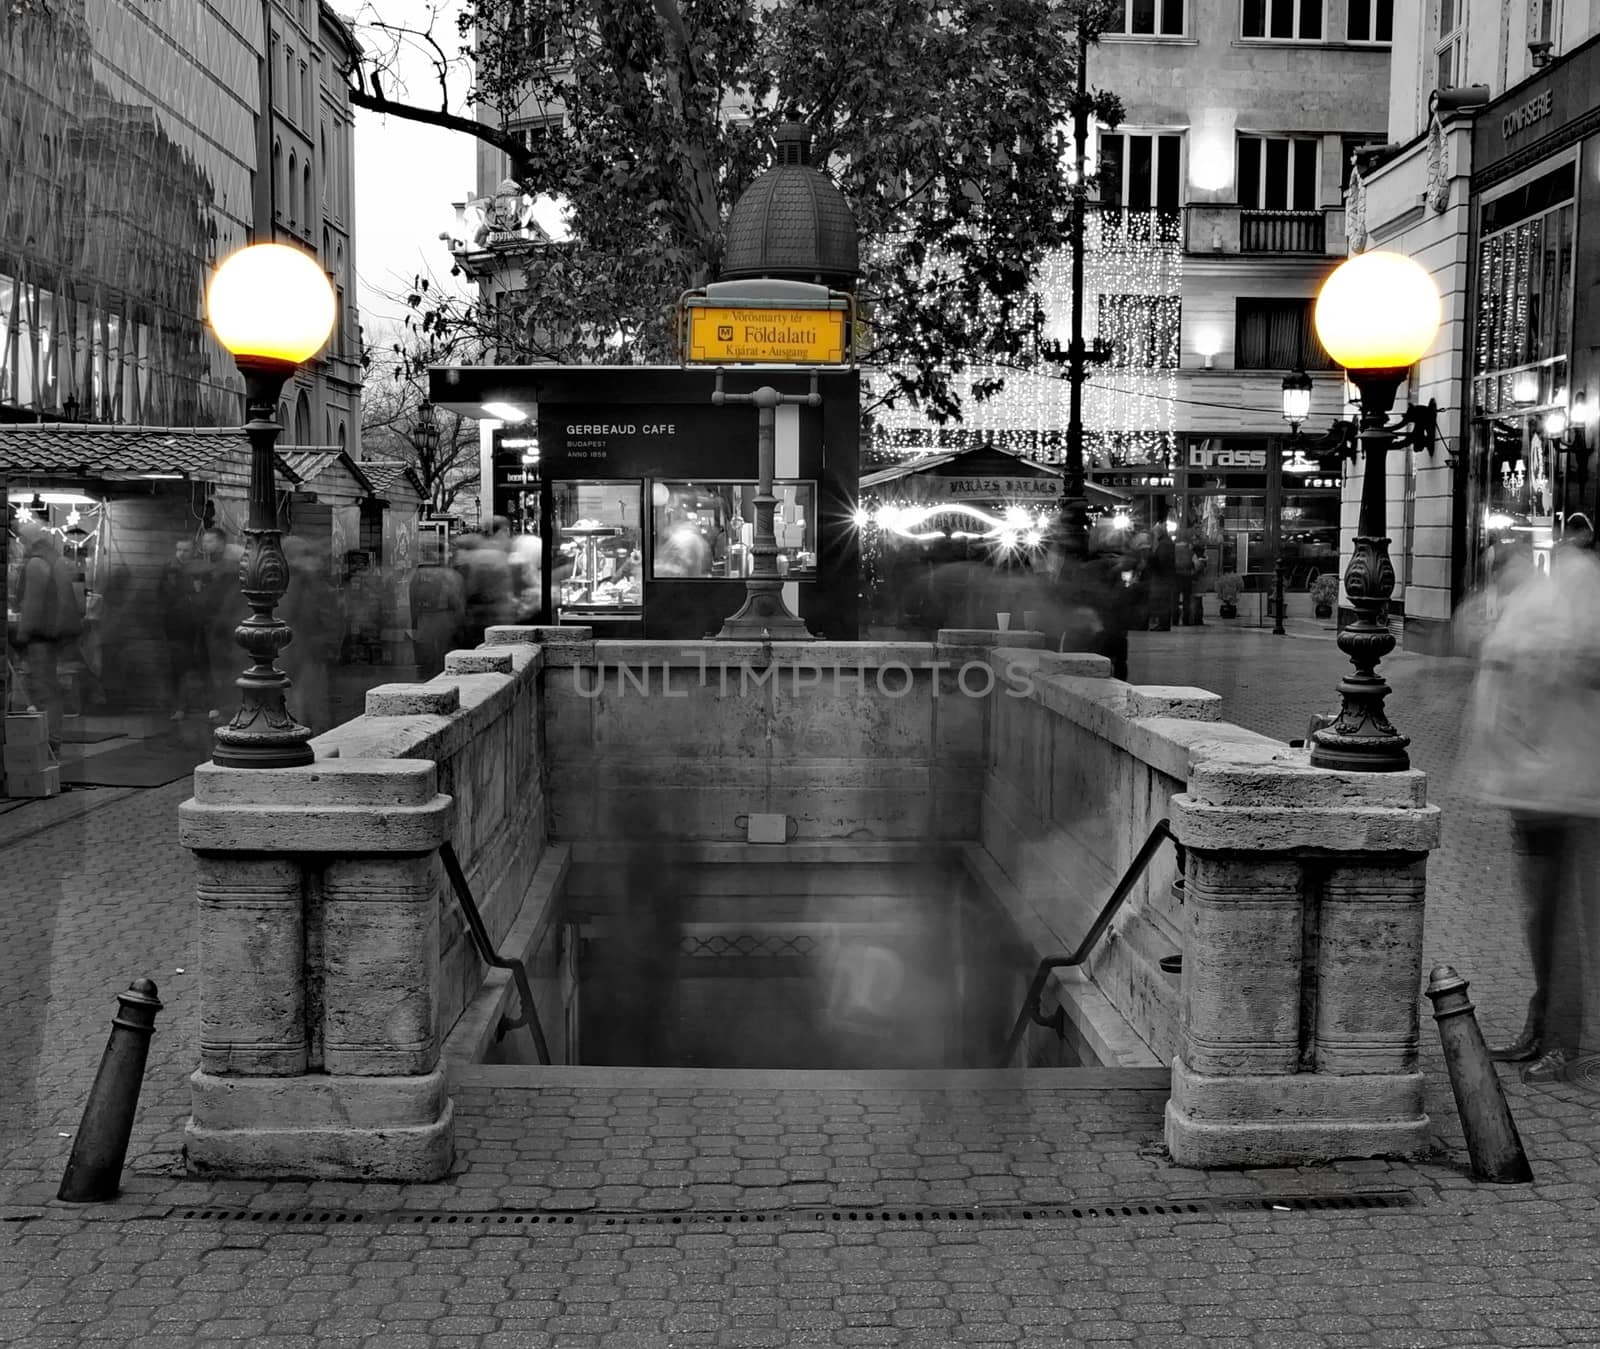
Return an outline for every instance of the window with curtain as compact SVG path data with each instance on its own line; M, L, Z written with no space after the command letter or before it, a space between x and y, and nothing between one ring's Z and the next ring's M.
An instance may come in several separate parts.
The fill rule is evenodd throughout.
M1242 0L1242 36L1246 38L1309 41L1320 40L1323 36L1322 13L1324 0Z
M1238 145L1239 172L1238 177L1239 205L1245 209L1276 210L1317 210L1318 155L1319 143L1314 137L1240 135Z
M1182 205L1180 167L1181 135L1101 131L1099 139L1100 173L1099 178L1101 205L1139 210L1179 210Z
M1338 368L1315 334L1312 318L1313 300L1309 298L1268 298L1242 297L1237 300L1236 321L1235 366L1240 369L1278 370L1329 370Z

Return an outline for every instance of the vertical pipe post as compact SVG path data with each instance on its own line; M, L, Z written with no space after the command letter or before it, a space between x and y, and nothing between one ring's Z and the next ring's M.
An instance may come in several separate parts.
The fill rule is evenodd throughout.
M57 1197L64 1202L101 1202L117 1196L157 1013L162 1009L154 982L138 978L126 992L118 995L119 1012L113 1019L110 1037L88 1098Z
M1464 1131L1475 1179L1498 1183L1531 1183L1534 1178L1474 1013L1474 1006L1467 997L1468 983L1448 964L1434 967L1425 993L1434 1005L1451 1086Z

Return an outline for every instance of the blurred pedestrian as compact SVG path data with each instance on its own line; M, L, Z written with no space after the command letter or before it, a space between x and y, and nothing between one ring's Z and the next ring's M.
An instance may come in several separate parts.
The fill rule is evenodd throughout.
M457 566L462 575L465 593L465 628L462 639L464 647L473 648L483 644L487 627L508 623L513 615L513 582L510 561L510 538L504 519L494 517L488 535L463 535L457 557Z
M213 524L202 529L194 573L196 590L195 608L206 658L205 689L209 721L229 720L241 699L235 682L250 661L237 639L237 629L251 612L243 597L239 571L242 550L231 545L225 530Z
M338 660L342 633L334 589L328 575L328 560L311 543L293 534L282 539L290 580L277 611L291 631L292 639L282 650L276 664L292 681L286 702L294 718L317 735L332 728L334 721L330 682L331 670Z
M1557 1080L1583 1045L1585 978L1600 966L1600 914L1596 908L1595 820L1600 816L1600 614L1600 564L1589 545L1593 537L1576 530L1556 551L1548 574L1522 564L1503 577L1500 610L1482 638L1469 722L1470 739L1460 769L1465 790L1509 810L1521 874L1523 918L1535 985L1522 1031L1512 1042L1490 1050L1493 1059L1526 1063L1524 1081Z
M168 664L167 692L171 721L181 721L189 709L189 701L194 695L196 683L207 664L201 645L201 629L197 611L194 569L195 553L193 541L185 536L175 542L173 555L164 566L157 588Z
M1176 592L1176 548L1171 532L1163 525L1158 525L1146 567L1148 583L1148 627L1157 631L1170 631Z
M64 652L75 644L83 629L83 608L55 534L36 520L19 520L15 530L25 550L16 602L18 614L17 641L22 648L27 669L26 686L32 706L46 715L47 735L51 750L59 755L65 706L59 666Z
M414 635L414 649L420 678L427 680L443 671L446 655L462 637L465 624L465 586L461 574L447 563L441 551L437 547L424 550L422 561L411 577L409 596Z
M1189 625L1193 603L1193 596L1196 574L1194 549L1188 529L1179 529L1174 542L1175 621L1180 625Z

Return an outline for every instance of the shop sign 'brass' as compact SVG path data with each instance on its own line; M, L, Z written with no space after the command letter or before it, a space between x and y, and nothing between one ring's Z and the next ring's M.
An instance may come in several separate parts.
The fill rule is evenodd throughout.
M688 308L688 358L689 362L725 363L842 364L846 359L847 311L843 309L790 309L695 306Z

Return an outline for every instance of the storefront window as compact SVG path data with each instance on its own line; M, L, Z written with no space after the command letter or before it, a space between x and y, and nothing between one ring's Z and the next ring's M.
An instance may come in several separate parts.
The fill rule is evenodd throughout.
M1292 589L1305 589L1321 575L1339 575L1339 521L1340 497L1336 491L1310 492L1295 492L1286 483L1280 513L1281 547L1285 565L1285 584Z
M636 481L559 481L552 484L553 527L557 537L553 576L559 615L584 614L637 614L643 607L642 528L642 485Z
M652 486L653 516L652 579L725 579L746 577L752 573L756 483L655 482ZM816 576L816 486L809 482L775 482L774 532L778 550L777 564L780 575L795 577Z
M1483 234L1477 257L1475 346L1472 355L1473 424L1467 494L1468 551L1464 571L1469 586L1485 581L1492 561L1508 550L1528 550L1543 565L1563 513L1582 508L1587 500L1581 462L1542 430L1548 411L1568 399L1575 255L1575 166L1569 161L1483 204L1479 218Z

